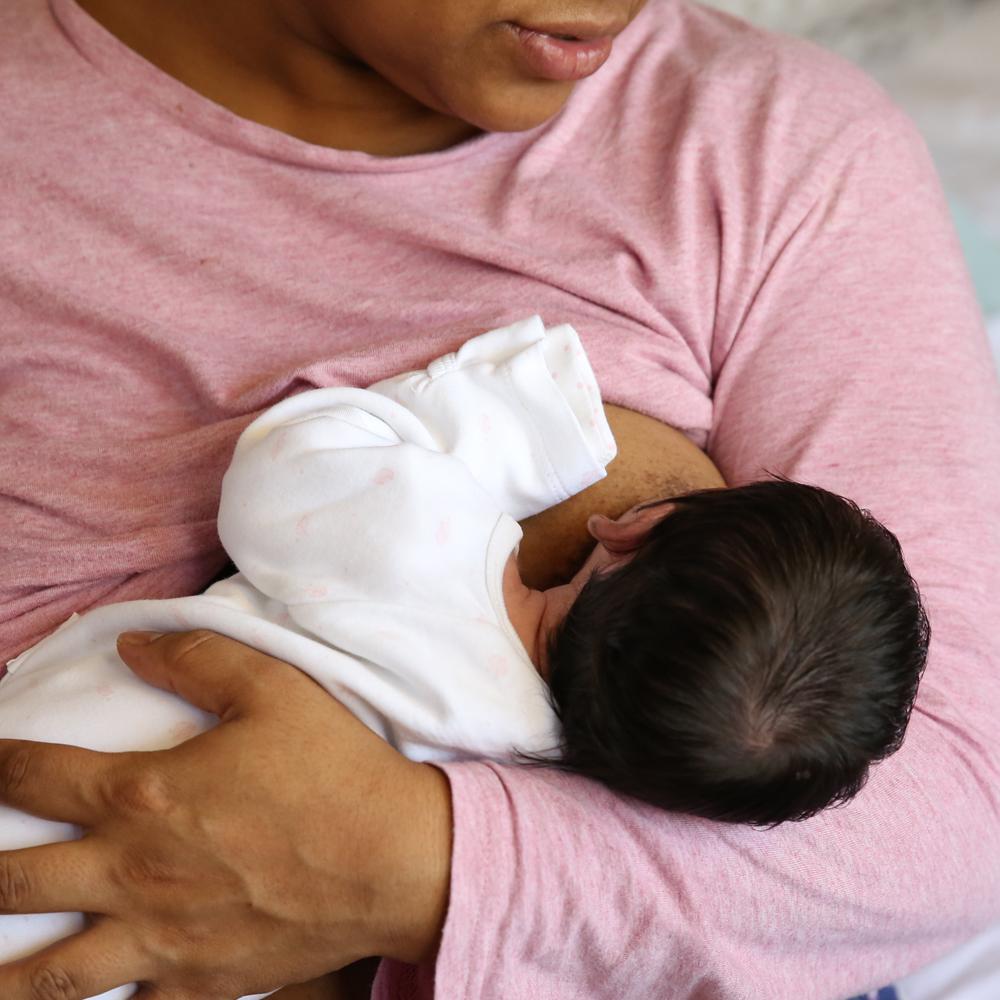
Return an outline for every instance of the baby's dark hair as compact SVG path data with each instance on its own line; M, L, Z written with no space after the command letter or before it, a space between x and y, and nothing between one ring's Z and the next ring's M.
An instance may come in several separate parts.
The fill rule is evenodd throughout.
M558 765L657 806L722 821L766 826L807 817L857 794L867 778L869 766L900 747L925 662L930 630L917 588L906 567L896 537L859 506L823 489L779 479L736 488L704 490L669 499L675 510L655 524L630 561L591 577L552 638L548 652L551 695L564 732Z

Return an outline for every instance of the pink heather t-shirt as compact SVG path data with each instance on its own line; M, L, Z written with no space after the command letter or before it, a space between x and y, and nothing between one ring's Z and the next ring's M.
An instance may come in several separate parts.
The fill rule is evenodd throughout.
M599 74L579 84L563 113L528 133L490 134L438 153L389 159L313 146L230 114L145 63L68 0L6 0L0 8L0 519L0 658L15 654L72 613L106 601L196 593L223 562L214 527L220 479L239 431L263 408L304 387L364 383L426 362L475 334L537 312L549 323L571 322L582 335L607 398L682 428L736 484L770 470L854 496L897 532L928 604L934 632L931 658L907 741L850 806L766 833L662 813L561 774L475 763L448 765L456 818L450 907L436 964L417 969L385 962L375 991L382 1000L544 1000L648 998L835 999L879 985L936 957L1000 915L1000 615L1000 403L980 322L932 167L915 131L864 76L832 57L682 1L650 0Z

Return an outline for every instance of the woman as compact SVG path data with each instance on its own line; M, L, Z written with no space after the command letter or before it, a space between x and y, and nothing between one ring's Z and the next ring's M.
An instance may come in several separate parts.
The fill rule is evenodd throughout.
M0 971L0 996L70 1000L136 980L150 999L224 998L308 979L367 955L388 955L375 987L378 997L846 996L925 963L994 918L1000 891L995 720L1000 698L987 673L1000 644L990 611L1000 558L1000 407L972 297L923 144L871 83L831 57L675 0L432 0L241 0L11 0L0 14L5 140L0 149L4 498L3 652L11 656L72 613L97 602L198 591L222 562L213 530L218 481L240 428L275 399L305 386L365 382L423 361L528 310L580 329L615 417L622 455L607 482L609 512L651 493L677 436L633 411L681 429L735 483L771 470L857 498L899 535L932 615L935 645L907 742L851 806L775 832L733 830L653 812L568 776L469 763L433 768L403 761L294 670L219 638L183 634L121 647L136 672L223 716L219 728L168 753L105 758L75 750L5 744L0 751L0 799L92 830L81 842L0 856L0 903L10 911L81 909L98 915L86 934ZM559 573L576 556L573 507L534 527L538 573ZM268 767L248 767L247 747L269 746Z

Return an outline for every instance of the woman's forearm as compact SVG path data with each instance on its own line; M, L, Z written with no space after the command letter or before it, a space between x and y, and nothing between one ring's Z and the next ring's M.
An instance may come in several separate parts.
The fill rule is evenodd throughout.
M429 764L398 769L393 787L380 787L374 790L384 808L381 826L385 839L382 852L385 868L373 890L371 903L372 925L372 947L365 953L395 958L413 963L429 960L436 953L447 910L449 892L452 827L450 784L444 772ZM366 850L366 845L358 844L360 850Z

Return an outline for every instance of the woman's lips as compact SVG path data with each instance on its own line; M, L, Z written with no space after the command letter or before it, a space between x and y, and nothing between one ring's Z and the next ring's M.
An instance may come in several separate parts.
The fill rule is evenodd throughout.
M512 23L511 27L523 61L533 74L544 79L559 81L579 80L596 72L607 60L611 53L614 39L611 35L583 40L567 40L548 33L528 28Z

